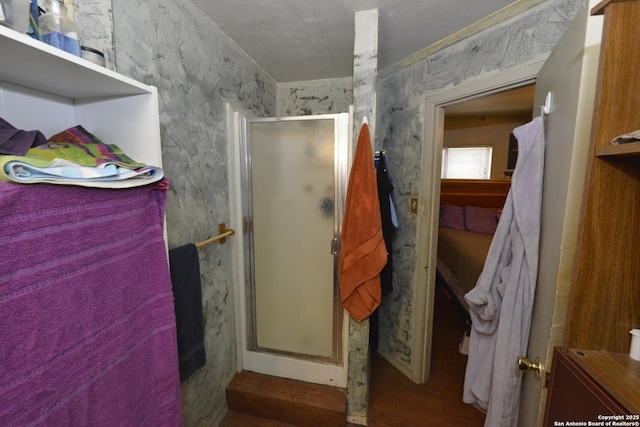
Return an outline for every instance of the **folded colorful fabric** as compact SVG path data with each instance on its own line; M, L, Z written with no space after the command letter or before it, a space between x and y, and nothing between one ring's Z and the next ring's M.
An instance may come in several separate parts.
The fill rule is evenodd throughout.
M51 137L47 143L30 149L22 156L5 155L0 157L0 180L21 183L42 183L63 184L105 188L126 188L140 186L159 181L164 177L163 169L137 162L129 157L115 144L104 144L100 140L80 126L75 126Z

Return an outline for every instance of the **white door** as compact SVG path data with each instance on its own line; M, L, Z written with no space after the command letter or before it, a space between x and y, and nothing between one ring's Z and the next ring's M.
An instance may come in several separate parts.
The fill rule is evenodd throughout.
M551 96L550 110L545 119L545 161L543 189L539 268L527 358L532 361L539 359L549 371L554 347L562 344L567 305L567 297L572 274L593 110L602 26L602 16L588 16L589 9L598 2L592 1L588 8L581 10L537 75L535 102L536 113L540 112L539 106L544 105L547 94ZM546 391L541 380L532 374L525 374L523 382L519 425L523 427L534 426L543 419Z
M338 299L337 276L337 240L339 236L346 188L349 123L349 114L253 119L242 118L236 112L234 125L239 134L235 147L229 149L236 168L231 172L233 217L241 224L239 244L235 251L237 260L236 297L239 368L260 373L310 382L345 387L347 376L346 322Z

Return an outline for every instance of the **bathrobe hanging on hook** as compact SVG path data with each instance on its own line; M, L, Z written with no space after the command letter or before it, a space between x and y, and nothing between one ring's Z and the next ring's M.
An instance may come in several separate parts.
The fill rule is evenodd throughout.
M476 405L487 411L485 427L509 427L517 424L522 376L516 367L516 357L526 354L529 336L538 269L541 207L544 160L544 118L539 116L529 123L515 129L514 134L518 142L518 157L509 193L482 272L474 288L464 296L469 305L472 323L469 352L465 376L463 401Z

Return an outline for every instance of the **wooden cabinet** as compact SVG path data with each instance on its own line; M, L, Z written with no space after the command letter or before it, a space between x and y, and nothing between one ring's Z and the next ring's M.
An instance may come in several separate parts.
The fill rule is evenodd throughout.
M640 327L640 143L611 145L615 137L640 129L640 57L636 54L640 41L640 32L631 30L640 20L640 0L605 0L592 10L593 15L605 13L588 163L582 209L563 348L554 354L546 417L546 425L559 425L553 421L599 421L598 415L638 415L640 407L640 363L629 358L630 330Z
M577 422L596 422L603 421L603 417L615 415L624 416L632 413L613 397L601 383L612 386L618 378L615 374L608 376L606 369L602 371L603 367L610 366L612 359L610 353L572 350L567 354L556 348L554 352L553 363L553 370L550 383L550 390L544 426L553 426L572 421ZM629 357L625 355L619 356L613 360L622 360ZM590 372L600 373L595 375L598 380L591 376ZM622 391L636 392L633 390L623 389ZM622 367L622 363L615 366Z
M0 116L17 128L28 130L39 129L48 137L73 126L81 125L106 143L117 145L134 160L156 166L162 166L158 104L158 97L156 88L136 81L0 25Z
M637 48L640 44L640 32L630 30L640 19L640 1L634 0L622 1L608 0L599 4L591 13L605 13L591 141L590 155L585 184L585 189L565 338L565 349L572 348L607 351L617 353L629 353L630 329L640 327L640 142L615 146L610 142L617 136L640 129L640 58L637 54Z

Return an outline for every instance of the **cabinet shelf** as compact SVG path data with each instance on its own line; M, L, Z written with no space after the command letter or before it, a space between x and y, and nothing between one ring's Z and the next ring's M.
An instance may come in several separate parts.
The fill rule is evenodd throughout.
M595 155L598 157L630 156L640 156L640 142L635 142L633 143L627 143L618 145L614 145L602 147L597 147Z

